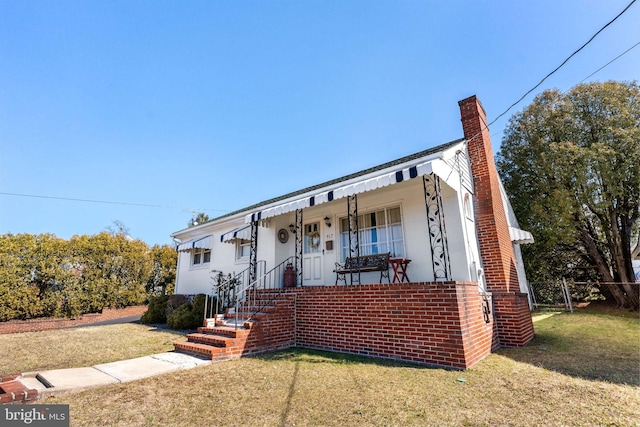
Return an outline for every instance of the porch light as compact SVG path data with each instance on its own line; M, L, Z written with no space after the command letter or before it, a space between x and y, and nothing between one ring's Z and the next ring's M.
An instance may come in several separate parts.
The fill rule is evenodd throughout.
M296 233L296 229L297 229L296 225L292 224L291 225L290 223L289 228L292 234L295 234Z
M325 225L329 228L331 227L330 217L326 216L324 218Z

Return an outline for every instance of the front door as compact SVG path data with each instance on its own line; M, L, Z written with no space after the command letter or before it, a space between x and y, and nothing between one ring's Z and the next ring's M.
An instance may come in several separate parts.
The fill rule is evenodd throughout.
M319 222L304 224L303 249L303 285L322 285L322 236L320 228L322 224Z

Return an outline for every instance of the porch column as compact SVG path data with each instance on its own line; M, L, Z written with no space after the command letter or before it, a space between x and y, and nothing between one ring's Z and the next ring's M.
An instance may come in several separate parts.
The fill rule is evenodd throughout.
M297 276L296 282L296 286L303 286L303 209L297 209L295 215L295 269Z
M442 280L447 281L451 280L451 273L446 230L440 184L440 178L434 174L423 175L423 183L426 209L427 213L427 224L429 235L433 271L435 281Z
M348 236L349 244L349 257L360 257L359 238L358 209L357 204L357 195L350 196L347 196L348 212L348 220L349 232ZM356 281L359 285L360 282L360 269L355 273ZM354 273L353 270L350 274L352 285L354 282Z
M257 279L257 252L258 230L258 221L252 221L251 224L251 239L250 248L249 267L250 265L249 274L249 283L254 283Z

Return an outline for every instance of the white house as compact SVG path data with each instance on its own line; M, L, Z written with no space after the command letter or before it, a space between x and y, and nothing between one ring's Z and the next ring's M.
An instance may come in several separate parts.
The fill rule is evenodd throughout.
M256 261L263 260L268 270L297 255L302 259L297 286L333 285L336 278L335 263L343 263L349 255L349 214L355 215L356 206L351 201L357 197L359 256L389 252L391 257L411 259L406 272L411 281L420 282L443 280L478 282L479 287L485 291L473 206L473 186L466 141L462 139L447 143L327 182L268 200L214 219L202 224L173 233L172 237L180 241L177 247L179 254L176 294L212 294L212 271L236 274L250 268L252 225L257 233ZM501 194L516 255L521 292L528 293L528 287L518 244L534 241L531 234L520 229L502 185ZM360 283L378 283L379 272L361 273ZM296 227L302 231L302 244L296 249Z
M484 111L474 96L460 102L464 134L463 138L446 143L323 183L255 204L172 234L179 252L176 289L177 294L213 294L213 272L238 275L245 287L269 274L272 288L283 288L285 266L292 264L296 289L323 286L388 283L400 280L411 283L474 283L477 294L504 293L528 294L528 286L519 248L520 244L534 241L531 234L520 229L496 171L488 133ZM336 271L347 259L386 253L397 270L382 278L379 271L364 272L359 268L338 279ZM493 307L482 309L499 316L500 307L494 294ZM516 342L528 341L532 335L532 327L527 329ZM520 307L519 316L529 317L528 306L525 315Z

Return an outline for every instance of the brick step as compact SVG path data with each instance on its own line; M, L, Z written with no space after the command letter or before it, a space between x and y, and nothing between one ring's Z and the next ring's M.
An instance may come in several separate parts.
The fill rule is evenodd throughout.
M240 335L246 334L247 329L238 327L240 328L237 329L233 327L225 326L218 326L214 327L201 327L197 328L198 333L202 334L215 335L220 335L225 337L236 338Z
M22 376L21 374L15 374L13 375L2 376L0 379L0 404L4 404L25 403L31 401L37 400L38 392L36 389L32 389L27 386L20 380Z
M173 344L176 351L201 356L212 359L216 356L224 353L227 349L205 344L192 342L177 342Z
M264 313L274 312L280 309L276 306L273 305L243 304L238 308L238 313L246 313L251 314L257 311ZM229 313L227 317L231 317L235 316L235 311Z
M240 311L249 312L253 312L257 310L264 312L271 312L278 311L279 307L270 303L261 304L252 301L252 304L242 304L239 308Z
M256 313L254 310L245 309L241 309L241 310L237 312L238 321L243 320L249 320L247 319L258 320L263 319L269 315L269 312L261 311ZM232 321L236 318L236 312L227 316L226 320Z
M287 304L289 300L284 298L274 298L266 297L262 298L262 297L253 298L249 297L247 299L252 301L262 303L260 304L280 305Z
M224 348L232 344L236 339L231 337L226 336L198 333L187 334L188 343L189 342L205 344L216 347L220 347Z
M250 302L255 303L267 305L280 305L287 304L289 300L282 298L272 298L268 296L266 297L247 297L246 301L252 301Z

